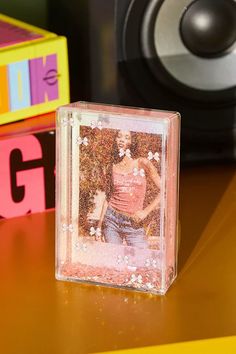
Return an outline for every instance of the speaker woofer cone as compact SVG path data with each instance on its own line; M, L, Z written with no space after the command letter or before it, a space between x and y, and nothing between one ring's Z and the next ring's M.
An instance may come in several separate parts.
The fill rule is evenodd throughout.
M167 0L163 1L151 0L147 7L143 19L143 23L141 33L141 44L143 55L154 74L159 77L159 64L155 70L155 63L160 62L164 70L175 80L176 84L166 82L170 89L181 90L181 84L189 89L188 96L197 97L204 100L204 95L208 94L210 99L217 101L219 97L225 101L235 100L236 70L235 72L236 58L236 48L222 57L210 59L208 58L201 58L193 54L184 44L181 37L179 29L183 13L193 1L189 0Z

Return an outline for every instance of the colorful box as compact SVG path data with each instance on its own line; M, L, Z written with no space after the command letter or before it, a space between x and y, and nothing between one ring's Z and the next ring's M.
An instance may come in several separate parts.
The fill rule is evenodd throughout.
M153 110L132 108L78 102L58 109L57 116L57 167L56 172L57 180L56 207L57 211L56 248L57 260L56 277L61 280L70 280L137 290L159 294L164 294L176 277L178 201L179 141L180 120L178 113Z
M55 110L60 105L69 103L69 84L68 69L67 46L66 38L57 35L38 28L10 18L4 15L0 15L0 30L1 34L0 43L0 124L3 124L38 115Z
M47 114L15 123L0 126L0 218L9 218L23 215L35 212L41 212L55 207L55 112Z

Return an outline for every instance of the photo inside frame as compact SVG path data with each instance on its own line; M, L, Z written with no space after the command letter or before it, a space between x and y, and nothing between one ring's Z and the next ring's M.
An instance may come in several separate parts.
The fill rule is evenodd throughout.
M160 209L161 175L162 135L116 129L95 129L90 126L80 126L80 137L81 141L79 159L79 206L78 229L79 237L105 243L113 243L130 247L147 248L155 250L159 250L160 228ZM141 210L148 210L143 220L135 216ZM160 200L153 205L157 199Z
M164 293L175 276L174 249L175 231L174 226L175 208L168 209L166 205L174 204L176 196L175 189L170 183L174 170L169 154L170 124L168 119L136 115L130 116L92 111L61 111L58 117L58 159L59 163L57 203L57 278L108 285L114 287L129 288L156 293Z

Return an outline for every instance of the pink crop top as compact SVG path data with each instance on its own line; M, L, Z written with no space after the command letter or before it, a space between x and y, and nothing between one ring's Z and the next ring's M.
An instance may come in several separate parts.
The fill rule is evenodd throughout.
M116 209L122 212L122 211L130 214L134 214L135 212L143 209L143 205L146 192L146 177L139 174L135 176L133 172L125 174L120 173L113 170L113 182L114 188L113 193L110 199L109 204Z

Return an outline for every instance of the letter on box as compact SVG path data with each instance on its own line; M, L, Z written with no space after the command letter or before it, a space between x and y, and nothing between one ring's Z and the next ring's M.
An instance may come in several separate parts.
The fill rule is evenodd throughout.
M58 99L58 88L57 55L53 54L46 57L42 57L30 60L30 67L31 89L31 104L34 105L49 101Z
M0 69L0 114L3 113L7 112L9 111L9 107L8 90L8 79L7 70L7 66L1 66Z
M30 86L29 69L28 60L14 63L8 65L9 75L10 98L10 102L11 112L16 110L25 108L31 106L30 97Z
M12 151L16 149L20 151L22 158L22 162L39 159L42 159L42 151L40 143L34 135L28 135L30 136L19 137L11 139L0 141L0 217L8 218L25 214L31 212L39 212L45 210L45 200L44 177L44 168L40 167L32 169L17 171L15 180L17 187L24 186L24 196L21 202L15 202L12 197L12 184L10 165L10 158Z

